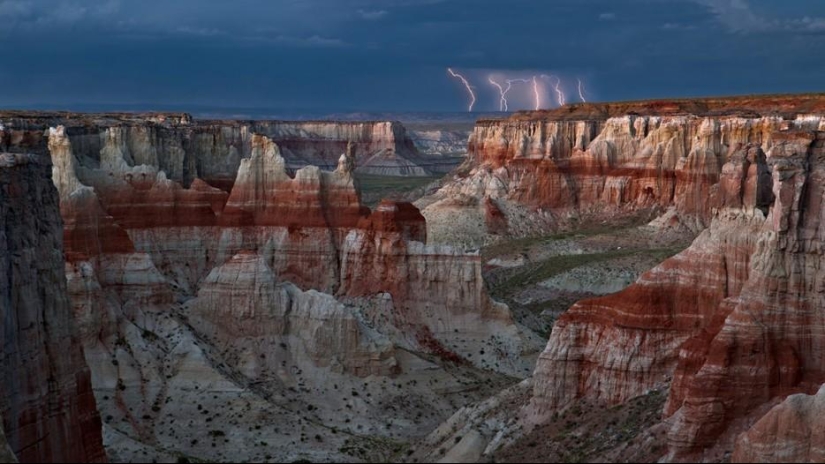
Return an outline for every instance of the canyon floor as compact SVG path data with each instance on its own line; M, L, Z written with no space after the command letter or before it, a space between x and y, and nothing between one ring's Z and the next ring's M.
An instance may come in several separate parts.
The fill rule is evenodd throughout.
M607 223L583 224L580 228L567 232L549 235L504 241L482 248L481 252L485 263L484 277L493 298L507 304L521 322L546 338L556 318L578 300L619 292L635 281L644 272L686 248L695 237L688 230L664 230L648 225L646 216L632 216Z
M529 376L482 402L467 405L422 441L413 444L406 462L478 462L490 459L494 462L655 462L666 450L666 428L661 421L667 393L666 385L613 408L583 401L553 417L551 421L524 434L510 427L519 411L529 407L533 391L533 378ZM631 215L608 222L586 223L579 229L541 236L504 240L480 249L485 265L484 277L492 297L507 304L520 323L547 339L556 319L577 301L618 292L636 281L640 275L689 246L696 235L684 229L663 229L649 225L647 215ZM487 440L480 438L479 430L501 437L513 436L512 441L492 452Z

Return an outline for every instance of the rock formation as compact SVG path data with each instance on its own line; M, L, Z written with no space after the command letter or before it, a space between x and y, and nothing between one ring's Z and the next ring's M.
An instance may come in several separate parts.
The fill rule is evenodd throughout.
M671 458L685 458L715 445L721 437L737 432L731 426L774 398L796 392L812 393L825 381L823 361L817 346L825 342L819 291L822 202L823 148L825 137L821 132L778 131L771 134L772 146L764 156L758 147L732 154L722 169L722 181L708 196L707 206L712 212L711 223L688 250L652 269L622 293L578 303L559 319L536 369L534 398L529 412L535 422L542 422L547 414L581 397L614 406L658 386L670 384L670 394L664 411L672 425L668 436Z
M22 462L102 462L106 459L101 440L101 422L96 407L88 368L83 358L81 343L72 316L63 267L63 249L57 191L51 181L51 165L36 155L0 154L0 282L0 308L3 314L2 383L0 387L0 413L9 447Z
M454 417L465 430L484 428L484 439L471 447L486 458L529 434L554 427L559 416L585 408L607 408L632 402L656 392L667 391L667 401L661 406L663 422L644 436L657 443L666 428L667 446L654 457L672 460L719 460L733 449L734 440L787 394L814 394L825 381L820 345L824 344L821 289L822 196L825 98L814 96L568 106L551 112L523 113L501 121L480 121L470 141L471 158L436 194L417 202L427 219L428 235L434 241L476 246L501 233L528 235L562 228L587 219L604 223L618 217L641 212L660 215L650 226L687 228L700 233L688 249L642 275L635 284L616 294L580 301L557 320L533 375L532 396L516 415L494 410L483 417ZM770 439L761 423L739 441L739 455L754 459L782 454L770 446L785 446ZM808 429L804 425L787 433L789 442ZM465 228L457 234L451 224L461 221ZM756 448L745 450L752 435Z
M423 127L419 127L409 130L410 136L421 153L432 155L439 155L466 156L467 152L467 141L471 133L473 128L471 124L466 127L445 130L439 127L438 124L428 124Z
M266 370L276 374L284 362L289 365L330 367L339 372L361 377L373 375L392 375L398 369L392 346L387 339L361 329L354 312L330 296L313 290L303 292L290 283L277 284L275 274L269 269L261 256L254 253L241 253L222 266L214 269L204 281L196 299L190 306L189 319L198 332L216 340L218 349L228 353L223 356L234 366L250 378L264 378Z
M673 219L698 232L708 225L712 215L708 200L723 174L722 167L746 146L759 146L766 152L773 144L772 133L791 128L814 130L825 126L822 121L823 98L812 98L787 101L725 102L706 101L698 106L689 102L643 102L636 104L579 105L547 112L518 114L508 119L479 121L469 141L469 158L460 173L435 194L418 202L437 242L452 243L448 223L459 217L465 222L478 224L466 243L471 246L489 241L491 233L501 232L501 222L489 221L488 199L495 200L506 217L512 235L528 235L569 227L572 220L597 219L601 221L632 213L672 210ZM806 115L807 110L821 112Z
M117 459L127 459L134 446L122 444L123 436L157 450L169 448L201 457L210 451L197 437L210 432L215 417L192 412L191 440L180 443L179 431L165 426L184 417L173 401L193 395L192 388L211 392L210 409L241 408L238 396L256 395L270 407L290 409L281 420L295 428L302 420L301 405L337 427L347 427L351 420L377 427L367 420L380 405L392 403L396 390L369 394L380 401L356 407L343 396L324 398L322 406L305 404L322 391L400 379L411 382L434 377L450 384L480 369L522 376L527 373L524 341L506 306L494 303L485 292L479 255L426 245L426 222L413 204L385 201L372 211L362 205L356 178L358 143L351 143L332 172L308 165L291 174L282 150L271 138L258 134L248 136L248 153L240 159L228 193L194 177L186 187L162 170L169 147L142 132L144 126L109 126L97 157L74 151L89 138L61 125L47 132L64 217L68 287L106 425L107 448ZM411 387L416 407L399 413L404 422L401 433L418 435L421 411L444 409L451 400L428 387ZM283 459L297 459L295 443L286 441L276 454ZM458 375L451 379L438 363L454 366ZM249 459L265 458L254 447L242 455ZM236 434L241 441L259 434L251 429ZM335 452L342 446L336 436L326 446ZM352 409L352 417L337 412Z
M739 437L731 461L746 463L813 463L825 461L825 424L822 420L825 416L825 386L823 386L816 395L795 394L790 396L772 409L749 430Z
M723 459L738 437L737 459L781 459L777 446L803 461L819 459L813 417L794 413L806 399L825 383L822 253L825 194L825 98L813 96L569 106L550 112L518 114L504 121L481 120L470 139L470 159L438 192L416 204L383 201L372 211L362 205L354 172L367 166L410 167L397 159L405 136L395 124L261 123L197 122L183 116L151 119L107 116L46 131L41 124L71 120L67 115L39 119L24 115L2 119L1 146L16 150L50 150L65 225L65 269L71 302L109 430L145 446L205 455L204 434L238 444L261 443L251 428L226 434L212 425L221 413L230 425L255 405L275 408L285 428L359 425L382 437L392 437L399 423L377 425L366 420L400 400L388 383L428 378L427 387L411 387L421 411L449 407L434 386L444 372L526 375L528 342L506 306L489 299L478 254L443 245L454 242L471 247L507 236L537 234L591 220L605 223L629 215L658 216L652 227L689 229L699 235L688 249L652 269L620 293L578 302L557 320L531 381L455 418L467 441L450 445L449 459L488 456L580 405L610 407L650 396L650 409L662 410L663 422L639 440L668 445L656 456L674 460ZM209 412L195 412L183 398L201 386L210 392ZM423 436L417 415L397 410L405 437ZM16 411L1 411L13 451L18 452ZM277 431L279 459L295 459L296 441ZM194 417L183 444L173 421L182 410ZM438 431L433 447L461 438L451 428ZM336 438L322 445L337 452L350 446ZM243 459L264 459L267 455L244 447ZM778 424L792 420L795 427L771 437ZM468 392L456 379L448 391ZM358 391L381 383L369 397ZM512 408L521 400L529 403L515 415Z
M248 226L322 227L327 228L354 227L368 211L360 205L360 198L352 175L353 161L345 155L340 156L337 169L331 173L322 171L313 165L297 171L294 179L288 175L278 146L270 138L255 135L252 141L252 155L242 161L234 187L224 209L221 222L225 225Z
M279 121L240 121L194 120L188 115L160 114L106 114L90 115L67 113L7 112L0 112L0 123L5 128L0 135L0 146L11 152L45 152L48 128L61 125L65 127L74 153L84 166L122 171L125 167L144 165L152 167L186 187L197 178L212 186L229 192L242 159L250 157L252 134L266 135L279 145L289 173L310 165L326 170L334 170L339 157L351 142L354 146L358 173L394 176L428 176L435 172L444 172L444 157L436 154L421 154L401 123L386 121L354 122L333 121L301 122ZM451 168L456 163L451 161L445 165Z

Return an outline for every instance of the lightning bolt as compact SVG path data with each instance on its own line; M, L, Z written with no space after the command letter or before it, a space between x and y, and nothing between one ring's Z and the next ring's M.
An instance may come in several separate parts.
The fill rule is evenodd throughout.
M583 85L580 79L577 79L578 83L578 90L579 98L580 98L582 102L586 102L586 100L583 94Z
M540 96L538 88L538 83L535 75L532 79L533 88L535 99L535 110L537 111L539 110L541 105Z
M460 79L470 95L471 101L468 108L468 112L472 112L472 109L476 101L476 97L468 81L460 74L454 72L451 68L447 68L447 70L452 77Z
M512 80L505 80L506 88L504 88L498 83L490 76L488 80L491 84L497 88L500 94L500 111L509 111L508 102L506 96L512 87Z
M554 77L556 81L553 85L555 91L557 95L557 99L559 106L564 106L566 99L564 92L560 88L560 78L554 75L542 75L541 77L551 81Z

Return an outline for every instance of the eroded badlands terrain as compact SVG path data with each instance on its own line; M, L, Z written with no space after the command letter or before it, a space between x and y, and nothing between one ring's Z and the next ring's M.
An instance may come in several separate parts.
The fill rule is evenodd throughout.
M185 115L106 115L2 113L0 130L3 227L2 296L5 382L0 390L4 436L17 460L217 460L419 461L558 460L727 461L822 460L821 387L825 382L822 255L825 158L825 96L770 97L570 105L553 111L520 113L507 119L479 121L469 139L467 161L443 179L382 201L361 199L379 174L435 176L440 142L416 146L397 123L312 123L196 121ZM373 191L393 193L396 183Z

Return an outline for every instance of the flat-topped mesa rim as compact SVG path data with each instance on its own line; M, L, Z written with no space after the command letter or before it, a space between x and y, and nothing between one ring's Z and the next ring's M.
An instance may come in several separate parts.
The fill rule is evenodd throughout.
M403 123L396 119L366 119L360 120L273 118L201 118L185 111L112 111L90 112L67 110L34 110L9 108L11 109L0 109L0 119L8 120L21 119L44 120L48 121L63 120L70 122L86 123L99 121L106 122L112 121L116 123L110 126L137 124L155 124L171 126L198 126L203 127L233 124L248 125L265 123L300 124L330 124L346 126L381 124L388 124L392 127L404 127ZM8 129L15 128L9 124Z
M630 116L661 116L734 117L738 116L752 118L769 116L794 117L801 114L825 114L825 93L806 93L804 94L776 94L702 97L698 98L667 98L620 101L570 103L557 108L534 111L519 111L507 117L478 119L477 124L482 126L494 123L533 121L561 121L604 120L615 117Z

